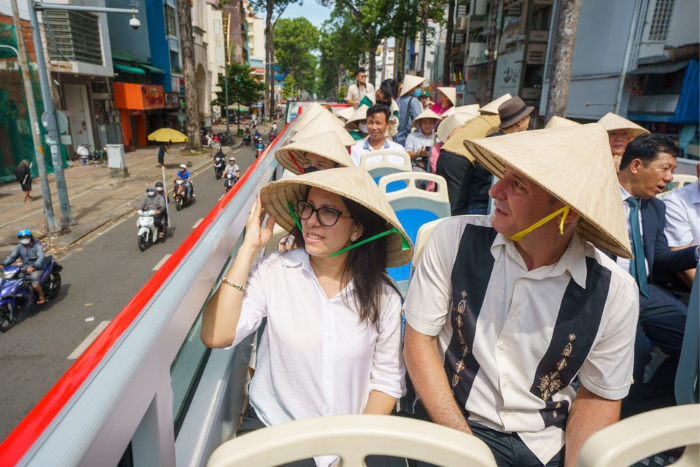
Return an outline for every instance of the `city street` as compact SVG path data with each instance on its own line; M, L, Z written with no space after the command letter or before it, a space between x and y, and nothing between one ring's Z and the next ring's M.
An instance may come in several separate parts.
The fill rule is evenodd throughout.
M17 325L5 334L0 334L0 367L2 374L0 381L0 440L4 439L70 366L80 354L120 311L208 213L225 192L223 180L215 180L213 169L211 163L193 174L196 198L193 204L177 212L171 203L171 225L166 242L153 245L144 252L140 252L137 245L136 214L131 214L106 224L68 249L58 260L63 267L61 292L57 298L20 319ZM252 146L233 150L229 154L234 154L243 174L256 159ZM172 177L168 177L168 190L172 189Z

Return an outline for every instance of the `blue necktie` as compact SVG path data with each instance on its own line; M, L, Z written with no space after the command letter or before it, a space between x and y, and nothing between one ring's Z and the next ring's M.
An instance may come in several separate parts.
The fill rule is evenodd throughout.
M636 281L642 294L648 298L647 275L644 250L641 234L639 219L639 199L630 196L626 201L631 207L629 218L632 234L632 246L634 257L631 261L630 268L630 273Z

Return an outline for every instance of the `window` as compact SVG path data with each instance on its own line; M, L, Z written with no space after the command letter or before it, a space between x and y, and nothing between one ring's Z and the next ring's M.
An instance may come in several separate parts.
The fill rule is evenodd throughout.
M224 58L223 49L221 46L217 46L216 49L216 59L218 63L222 63L224 62Z
M220 29L221 25L219 20L214 20L214 33L217 35L221 34L221 30Z
M177 36L176 31L176 27L175 12L173 8L167 5L164 6L166 35L175 37Z
M98 17L90 13L47 10L43 13L44 30L47 37L47 48L50 61L76 61L103 66L103 61L100 37L100 29Z
M649 32L649 41L666 41L674 3L674 0L656 0L653 15Z

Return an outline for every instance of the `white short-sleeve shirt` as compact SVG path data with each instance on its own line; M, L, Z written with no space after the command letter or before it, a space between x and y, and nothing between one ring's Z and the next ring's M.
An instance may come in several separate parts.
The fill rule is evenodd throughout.
M425 147L431 147L433 139L433 134L427 137L420 131L416 131L408 134L405 144L405 150L410 151L416 152Z
M695 182L673 191L667 195L661 198L666 207L666 222L665 233L669 247L679 247L700 245L700 190L697 179Z
M404 306L407 323L418 332L438 337L438 348L444 360L446 375L458 403L468 414L469 421L503 432L515 432L544 465L560 451L565 442L564 424L576 394L570 383L578 373L583 385L592 392L607 399L617 400L627 396L632 377L634 343L639 309L637 288L632 277L576 233L558 263L529 271L512 241L494 231L488 215L449 218L436 226L428 241L411 282ZM477 272L467 283L483 282L483 286L453 291L453 272L458 273L468 267ZM486 233L479 242L470 243L471 237L464 237L467 228L470 235ZM467 258L461 249L464 239L474 247ZM478 310L469 300L480 294L484 299ZM584 303L574 299L589 296Z
M256 372L250 386L251 404L262 422L269 426L295 420L334 414L361 414L365 408L370 392L377 390L399 399L405 392L405 368L401 351L401 295L386 285L378 328L360 321L352 298L353 282L335 297L328 299L311 268L308 255L302 247L288 252L276 252L257 261L251 270L233 345L239 343L258 328L266 316L267 322L257 354Z
M362 155L373 150L369 143L369 138L364 139L359 141L351 147L351 157L356 166L360 166ZM392 141L385 139L382 150L395 150L405 154L405 147ZM385 158L393 164L402 165L404 164L404 156L390 154ZM367 158L366 165L368 166L379 163L382 159L382 155L378 155Z

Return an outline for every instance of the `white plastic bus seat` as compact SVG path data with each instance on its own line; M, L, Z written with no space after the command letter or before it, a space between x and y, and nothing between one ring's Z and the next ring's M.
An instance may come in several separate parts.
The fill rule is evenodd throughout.
M399 172L411 172L412 168L410 156L406 152L388 149L365 152L361 157L360 167L365 168L378 184L379 179L383 176ZM403 184L399 182L394 186L390 187L389 192L398 189L403 188ZM398 163L398 157L402 158L402 163Z
M322 455L337 455L342 459L339 465L343 467L364 467L364 460L367 456L378 455L414 459L445 467L497 467L489 447L476 437L432 423L395 416L367 415L339 415L313 418L286 423L258 430L227 442L217 448L209 459L208 467L270 467Z
M686 174L673 174L673 181L669 184L664 192L656 196L661 197L667 194L679 188L681 188L694 182L697 180L697 176Z
M288 232L279 225L275 224L273 231L272 236L270 240L265 247L264 255L268 255L276 251L279 251L279 244L281 240L289 234Z
M680 357L675 382L675 394L677 405L690 404L696 404L699 402L698 397L699 357L700 347L699 342L700 316L700 265L698 265L689 301L687 318Z
M672 466L677 467L697 467L700 463L700 405L672 407L651 411L622 420L597 432L588 439L581 449L576 467L612 467L629 466L658 453L672 449L686 446L684 454Z
M415 244L418 231L422 225L442 218L449 217L451 213L446 180L440 176L423 172L415 172L400 172L384 176L379 181L379 187L386 197L411 241ZM389 269L388 273L396 282L402 295L405 296L412 269L410 263L403 266ZM417 188L416 182L429 181L436 183L437 192L431 192ZM391 192L387 192L390 186L395 185L399 182L403 183L403 187Z
M424 224L418 231L414 245L414 256L412 262L414 270L421 257L426 244L435 227L445 219L440 219ZM455 217L471 217L475 215L465 215L463 216L452 216Z

